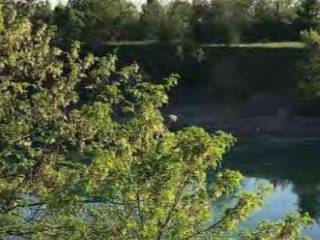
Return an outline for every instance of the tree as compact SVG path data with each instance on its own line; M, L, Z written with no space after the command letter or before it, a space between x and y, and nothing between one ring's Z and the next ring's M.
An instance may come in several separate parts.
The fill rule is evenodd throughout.
M90 55L81 57L79 44L75 43L69 52L64 52L52 45L53 33L49 26L35 27L26 18L7 23L0 36L0 126L0 238L17 237L32 239L211 239L225 239L231 235L237 223L262 204L262 193L247 193L235 192L241 184L241 173L219 169L223 154L235 143L233 137L222 132L210 134L200 128L192 127L173 132L165 126L166 117L162 115L160 109L168 100L167 91L177 83L177 75L172 75L158 85L145 79L136 63L118 68L116 56L108 55L101 58ZM264 224L246 235L246 239L296 239L301 228L310 222L308 217L297 215L275 224ZM212 217L211 206L223 196L234 197L234 201L221 215ZM214 170L214 181L207 181L208 168Z
M193 6L195 13L195 19L193 20L194 30L194 37L200 41L210 42L235 43L242 41L243 33L249 25L250 21L249 15L250 1L248 0L220 0L204 1L201 0L197 1L193 1Z
M72 42L77 41L83 41L85 37L84 31L86 26L85 21L85 13L82 11L69 6L64 6L59 4L59 5L55 7L54 12L54 18L53 22L57 27L57 32L56 36L59 46L63 46L65 48L71 45Z
M168 6L166 11L164 23L162 23L162 34L159 35L165 35L165 38L173 40L181 40L190 39L191 27L190 23L193 16L193 11L190 3L185 1L177 0L176 1L172 1Z
M192 38L197 41L206 41L210 38L210 28L206 28L206 24L208 23L208 17L210 17L210 13L209 8L210 10L210 5L208 1L206 0L193 0L192 2L193 16L191 20L192 32Z
M13 15L20 18L27 17L35 24L41 25L42 24L51 24L52 20L52 9L49 0L18 0L14 1L10 0L3 0L4 6L4 11L14 11ZM13 17L8 15L10 14L6 14L6 16L11 17Z
M61 42L68 45L75 40L84 42L89 49L98 51L106 45L108 41L135 40L140 38L137 26L138 20L138 14L135 5L126 0L71 0L65 7L60 5L55 9L55 19L54 23L58 28L58 36Z
M317 0L302 0L300 6L299 11L297 12L299 17L298 18L298 22L300 29L305 30L313 29L317 29L319 27L320 7L320 2Z
M86 21L86 26L85 30L86 36L86 42L93 48L98 48L105 45L107 41L130 40L130 34L127 27L132 23L138 20L136 7L130 2L126 0L101 0L95 1L89 0L89 8L85 9Z
M296 26L298 5L297 1L293 0L253 0L250 5L251 25L249 29L246 33L247 39L250 41L262 41L260 40L269 41L298 40L301 29Z
M158 36L159 30L163 21L165 13L165 10L158 0L149 0L146 4L142 5L142 12L140 15L140 23L143 27L145 31L145 37L148 39L156 39Z
M320 36L318 32L314 30L305 30L301 34L302 41L306 44L307 54L307 58L303 66L305 71L305 79L299 82L297 87L296 92L298 96L304 99L309 99L316 100L320 98L320 40Z

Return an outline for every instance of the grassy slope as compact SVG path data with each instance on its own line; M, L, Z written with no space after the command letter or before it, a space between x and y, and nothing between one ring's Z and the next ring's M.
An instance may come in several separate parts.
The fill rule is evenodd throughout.
M204 44L200 46L205 47L224 47L243 48L304 48L305 46L305 44L301 42L275 42L261 43L257 42L259 43L250 43L232 44Z
M256 42L258 43L250 43L230 44L202 44L199 46L207 48L212 47L221 47L240 48L295 48L300 49L305 47L304 43L300 42L269 42L265 43L261 42ZM144 41L128 41L110 42L106 43L110 46L135 46L150 45L159 43L158 41L154 40L148 40Z

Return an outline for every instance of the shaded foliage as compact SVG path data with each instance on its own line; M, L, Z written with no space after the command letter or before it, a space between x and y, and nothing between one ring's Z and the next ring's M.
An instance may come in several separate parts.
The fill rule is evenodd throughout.
M305 29L318 28L320 3L316 0L307 0L301 1L287 0L195 0L191 2L180 0L176 0L165 3L158 0L148 1L138 10L129 0L70 0L65 7L59 6L56 12L55 23L63 34L67 34L68 38L75 40L82 40L92 49L103 47L110 41L157 40L166 42L177 41L185 41L231 43L258 41L288 41L299 40L300 32Z
M318 100L320 97L320 79L319 75L320 71L320 35L317 31L313 30L305 31L301 32L301 39L305 42L307 49L308 53L305 62L304 66L305 74L305 78L300 81L297 87L296 92L298 96L304 99L311 100Z
M35 0L29 1L22 0L16 1L4 0L6 6L14 6L19 16L23 15L31 17L32 23L43 22L57 26L57 42L62 47L69 46L73 40L82 41L89 50L101 53L109 42L120 41L131 41L158 40L162 42L199 42L232 43L262 41L299 41L301 30L315 29L319 28L320 4L318 0L305 0L301 1L289 0L195 0L191 1L177 0L166 2L159 0L148 1L139 8L128 0L69 0L65 6L60 4L52 10L48 2Z

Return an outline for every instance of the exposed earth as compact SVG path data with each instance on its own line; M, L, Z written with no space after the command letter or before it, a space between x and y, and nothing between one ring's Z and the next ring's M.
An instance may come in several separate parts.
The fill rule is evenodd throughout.
M175 126L179 127L195 125L203 127L210 131L222 130L233 134L237 137L244 137L265 134L281 137L311 139L320 139L320 117L306 114L308 108L300 103L293 103L289 100L274 96L268 97L259 96L251 99L250 101L246 101L235 103L216 103L212 102L209 104L204 103L182 104L177 103L169 107L168 113L176 115L178 119Z

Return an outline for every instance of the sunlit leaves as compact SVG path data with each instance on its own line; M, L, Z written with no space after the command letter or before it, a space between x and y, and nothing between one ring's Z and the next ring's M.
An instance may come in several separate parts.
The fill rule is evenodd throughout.
M236 141L233 137L222 132L211 134L200 128L192 127L171 132L164 122L165 117L160 110L168 101L168 91L177 84L178 76L172 75L159 84L147 80L136 63L119 68L116 56L111 55L99 58L92 55L82 56L79 43L75 43L67 53L52 46L52 30L47 27L35 27L27 20L22 19L14 22L5 31L0 33L0 128L0 237L23 237L29 239L146 239L225 239L236 227L239 221L245 219L251 211L260 207L262 203L262 195L253 193L238 193L234 202L219 216L211 215L212 207L220 197L236 192L241 184L242 177L240 173L226 170L222 173L219 168L223 156ZM286 226L291 227L290 235L295 236L306 221L297 217L280 223L282 229ZM214 171L215 181L208 181L208 170ZM275 227L266 225L257 229L262 234L268 226L271 230Z

